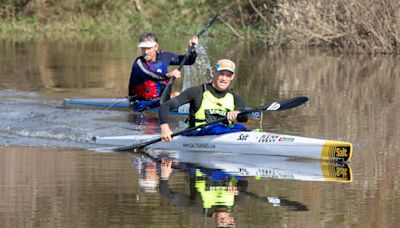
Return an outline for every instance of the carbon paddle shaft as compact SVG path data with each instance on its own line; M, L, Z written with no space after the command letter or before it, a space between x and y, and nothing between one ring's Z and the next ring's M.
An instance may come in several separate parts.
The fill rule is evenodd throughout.
M160 100L160 104L162 104L169 100L172 89L173 86L176 78L174 76L169 82L164 91L162 95ZM216 13L208 22L203 28L203 29L195 35L198 37L200 37L204 32L208 30L208 29L215 21L218 15L218 13ZM192 45L188 50L186 54L181 61L179 66L178 68L179 72L182 69L190 54L193 50L193 49Z
M305 103L308 101L308 97L298 97L290 99L280 101L278 102L273 102L273 103L256 108L243 111L238 115L243 114L247 114L252 112L267 111L271 112L276 111L280 111L290 109L296 107ZM146 142L138 144L135 144L128 146L119 147L114 149L114 151L124 151L140 149L152 144L162 141L161 137L153 140ZM191 127L181 131L176 132L171 135L173 137L178 136L196 129L204 127L227 120L227 119L228 118L224 117L198 126Z

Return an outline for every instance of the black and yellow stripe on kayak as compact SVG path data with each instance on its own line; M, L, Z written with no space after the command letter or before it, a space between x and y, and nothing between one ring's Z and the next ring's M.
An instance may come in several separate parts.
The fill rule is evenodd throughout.
M352 170L350 164L346 163L337 163L321 162L321 168L323 176L324 177L326 181L331 181L336 182L347 183L352 182Z
M350 161L350 160L352 156L352 144L347 142L335 141L328 141L324 143L321 153L321 160L340 161Z

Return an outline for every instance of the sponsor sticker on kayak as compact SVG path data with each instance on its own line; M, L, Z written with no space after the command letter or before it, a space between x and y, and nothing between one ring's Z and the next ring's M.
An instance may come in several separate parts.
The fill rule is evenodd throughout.
M293 137L289 137L283 136L279 138L278 141L281 142L292 142L296 139Z
M237 141L246 141L248 139L249 135L250 134L240 134L238 138L237 137Z
M264 134L266 135L262 135L258 138L258 142L263 143L267 143L276 142L279 137L279 135L269 134Z
M345 158L349 157L350 147L351 146L337 146L335 149L335 157L340 158Z
M215 147L215 145L214 144L204 143L184 143L183 146L185 148L191 148L208 149L214 149Z
M321 158L325 159L328 158L331 160L338 160L347 161L351 159L352 153L352 145L349 143L340 142L332 141L327 141L324 145L322 150L321 157Z

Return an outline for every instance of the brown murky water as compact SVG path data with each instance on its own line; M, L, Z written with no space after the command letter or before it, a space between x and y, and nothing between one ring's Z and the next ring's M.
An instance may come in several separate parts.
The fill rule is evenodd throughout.
M200 179L195 174L198 167L173 165L173 171L168 181L159 179L163 167L158 160L153 160L141 154L117 153L97 153L84 149L93 146L89 141L92 134L116 135L134 131L142 134L149 131L157 131L157 116L149 118L125 111L119 111L60 109L56 107L65 97L125 97L132 59L138 54L133 42L14 43L0 42L0 110L2 121L0 125L0 202L0 224L4 227L211 227L216 225L212 213L205 211L198 185ZM293 176L296 172L307 177L321 177L322 164L295 161L291 163L276 161L288 175L249 175L234 183L245 183L245 188L239 186L233 204L223 216L233 217L236 227L395 227L399 224L400 196L400 145L399 141L400 123L400 74L399 57L354 55L315 51L269 51L252 44L221 44L216 40L209 40L206 45L211 63L220 58L229 57L238 62L238 76L234 86L251 106L300 95L308 96L310 100L306 105L292 110L264 115L262 128L267 131L313 137L349 141L354 144L354 155L348 170L352 176L352 182L310 180ZM165 50L185 52L177 41L168 40L161 44ZM210 167L201 171L206 174L212 165L225 164L217 157L210 157ZM246 164L246 157L238 164L249 170L254 163ZM215 181L209 185L216 187L219 183ZM139 126L138 118L146 124ZM272 168L265 161L265 168Z

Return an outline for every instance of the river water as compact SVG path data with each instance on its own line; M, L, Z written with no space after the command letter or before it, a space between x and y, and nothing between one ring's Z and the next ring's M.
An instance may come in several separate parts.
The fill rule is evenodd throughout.
M199 55L198 69L208 69L207 63L228 57L236 61L238 70L234 86L250 107L296 96L309 96L308 104L287 111L265 114L261 124L249 123L249 127L279 133L352 142L354 146L352 163L335 165L311 161L295 161L274 157L258 157L221 154L212 155L206 154L99 153L87 149L96 147L92 136L157 134L158 130L157 115L133 113L129 111L81 108L65 108L61 105L64 98L91 97L122 97L126 95L131 63L138 54L134 41L50 42L37 41L24 43L0 42L0 222L3 227L214 227L218 219L234 223L238 227L397 227L400 222L400 162L400 89L400 57L345 54L317 50L285 51L269 50L257 44L221 42L216 38L201 41L208 55ZM206 208L205 194L216 190L234 194L232 202L227 199L217 207ZM161 40L162 49L184 53L183 40ZM197 83L209 80L210 71L193 69L191 75ZM324 171L331 170L346 170L346 178L325 178ZM182 129L183 118L176 117L173 125L174 129ZM179 81L177 89L184 83Z

